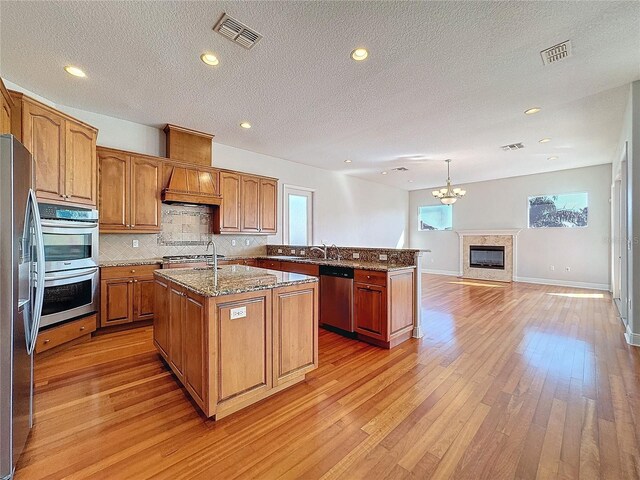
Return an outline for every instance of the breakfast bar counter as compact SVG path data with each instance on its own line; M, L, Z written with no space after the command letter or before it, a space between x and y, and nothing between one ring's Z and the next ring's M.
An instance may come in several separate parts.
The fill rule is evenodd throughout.
M154 271L156 315L154 321L154 343L160 354L206 416L219 419L304 380L306 373L316 368L318 363L318 278L311 276L244 266L230 265L217 268L217 274L211 266L194 269L167 269Z

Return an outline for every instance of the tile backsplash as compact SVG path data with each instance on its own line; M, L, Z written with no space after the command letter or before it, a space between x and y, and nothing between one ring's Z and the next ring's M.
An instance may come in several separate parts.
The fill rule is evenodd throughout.
M162 232L158 234L100 234L99 257L101 261L107 261L154 258L170 255L193 255L211 253L211 247L207 253L206 246L210 239L214 240L218 249L218 253L226 255L266 255L266 249L267 237L255 235L211 235L211 229L212 213L210 207L198 206L170 205L162 204ZM133 244L134 239L138 241L139 246L134 249Z

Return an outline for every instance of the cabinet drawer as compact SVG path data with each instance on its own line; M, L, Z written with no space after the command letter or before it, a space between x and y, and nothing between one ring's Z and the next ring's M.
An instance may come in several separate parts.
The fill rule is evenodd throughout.
M36 343L36 353L40 353L48 350L62 344L91 333L96 330L96 315L94 314L75 321L40 331Z
M318 265L298 263L294 262L290 262L282 261L281 264L281 270L287 272L296 273L313 276L319 276L319 269Z
M275 270L281 270L281 266L282 266L280 261L263 259L259 259L258 262L258 267L263 268Z
M160 268L160 264L154 264L150 265L142 265L110 267L101 267L101 280L120 278L147 276L152 276L154 271Z
M387 272L382 271L364 270L355 270L354 277L355 282L377 285L382 286L386 286L387 280Z

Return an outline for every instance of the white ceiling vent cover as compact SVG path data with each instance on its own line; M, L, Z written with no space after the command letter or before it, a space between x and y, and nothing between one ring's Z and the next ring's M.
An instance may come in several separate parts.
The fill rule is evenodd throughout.
M229 16L225 13L212 29L225 37L238 44L246 49L250 49L263 37L261 35L248 27L248 26Z
M569 57L572 55L572 48L571 41L567 39L567 41L551 47L547 49L540 52L542 59L544 65L548 65L559 61Z
M517 150L525 148L524 147L523 143L519 142L521 143L517 143L505 145L501 146L500 148L505 151L512 151Z

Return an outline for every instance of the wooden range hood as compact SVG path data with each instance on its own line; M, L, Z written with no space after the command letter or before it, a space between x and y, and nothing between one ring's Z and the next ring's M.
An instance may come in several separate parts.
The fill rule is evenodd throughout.
M167 125L164 130L166 134L166 154L169 159L192 164L187 166L183 163L172 165L171 175L167 186L162 193L162 202L167 203L181 203L207 205L220 205L221 201L216 174L212 167L212 135L172 125Z

